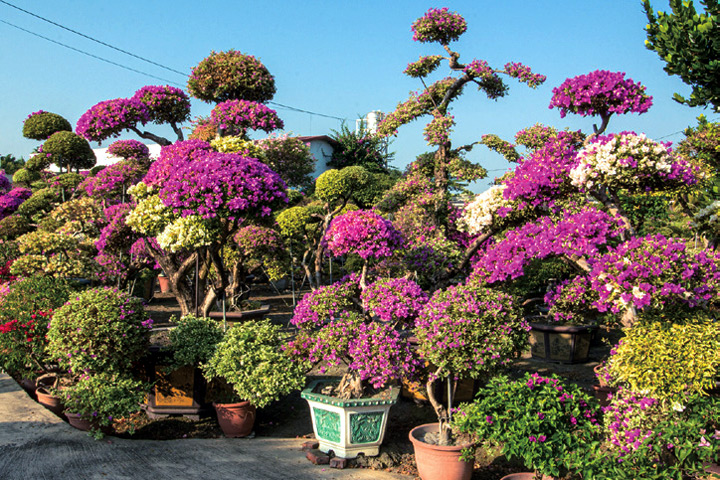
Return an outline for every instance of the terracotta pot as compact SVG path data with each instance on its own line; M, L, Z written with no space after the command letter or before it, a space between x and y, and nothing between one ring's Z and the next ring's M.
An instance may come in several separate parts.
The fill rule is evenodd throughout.
M540 477L536 476L536 473L528 472L521 472L519 473L514 473L503 477L499 480L534 480L538 479L545 480L553 480L553 477L546 476L544 475Z
M439 423L420 425L410 431L409 438L413 445L418 472L422 480L470 480L473 470L473 462L465 462L460 459L462 449L470 445L456 446L441 446L428 444L422 441L426 433L439 431Z
M50 394L45 388L39 387L36 391L37 401L42 405L53 413L57 415L62 418L65 418L65 415L63 414L64 406L60 397L55 396Z
M607 407L610 403L610 395L614 395L616 393L617 389L614 387L598 385L592 385L593 393L601 407Z
M237 403L223 404L213 403L217 414L218 422L225 436L232 438L245 437L251 434L253 429L256 413L256 408L247 401Z
M23 390L33 399L37 399L36 393L37 385L35 381L31 379L23 378L18 383Z
M158 281L161 293L166 293L170 291L170 283L168 277L164 276L158 276Z
M96 424L89 420L82 418L80 414L69 412L65 412L68 422L72 426L77 429L83 431L88 431L92 429ZM103 427L99 427L99 430L105 434L111 434L113 431L112 427L105 426Z

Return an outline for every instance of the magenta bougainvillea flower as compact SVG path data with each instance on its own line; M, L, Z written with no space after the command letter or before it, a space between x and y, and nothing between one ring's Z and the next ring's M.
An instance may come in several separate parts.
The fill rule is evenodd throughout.
M107 152L111 155L125 159L138 158L145 158L149 156L149 150L146 145L136 140L129 139L127 140L118 140L114 142L108 147Z
M136 99L119 98L100 102L93 106L81 116L76 125L76 133L89 141L95 141L99 143L109 138L119 136L122 131L133 127L139 123L144 124L151 120L150 112L145 104Z
M402 242L402 236L394 227L390 221L371 211L359 210L348 212L333 219L327 232L325 238L328 248L333 255L340 256L350 253L354 253L366 260L370 258L378 259L391 256L394 250L400 247Z
M268 133L284 127L283 121L278 117L277 112L262 104L257 102L242 100L228 100L215 106L211 113L211 121L216 125L219 130L223 131L227 134L238 135L245 135L248 130L262 130Z
M647 112L652 105L652 97L645 93L646 88L630 79L625 79L625 73L601 70L567 79L560 86L553 89L553 95L549 108L558 108L562 118L569 112L583 116L593 115L606 116L614 113L623 114L631 112L641 114Z
M447 45L452 41L457 40L467 29L467 23L463 17L455 12L450 12L448 8L432 8L427 11L424 16L418 19L412 24L413 40L425 43L430 42L437 42L443 45Z

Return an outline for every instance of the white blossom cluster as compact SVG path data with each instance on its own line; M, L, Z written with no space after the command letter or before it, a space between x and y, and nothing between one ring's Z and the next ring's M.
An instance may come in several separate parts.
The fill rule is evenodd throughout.
M476 196L474 200L464 207L464 211L458 222L458 227L472 235L486 232L492 226L495 215L499 208L509 206L508 201L504 198L503 193L506 187L505 185L494 185L489 189L482 193Z
M713 232L720 232L720 201L717 200L712 203L698 212L695 216L693 222L694 227L709 230Z

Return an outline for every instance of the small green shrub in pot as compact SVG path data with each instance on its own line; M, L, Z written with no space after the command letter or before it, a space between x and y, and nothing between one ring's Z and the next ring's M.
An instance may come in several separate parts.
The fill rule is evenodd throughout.
M96 438L103 438L102 427L111 427L115 419L126 418L130 434L134 433L135 425L131 415L139 411L149 386L145 383L130 376L117 374L99 373L101 374L85 375L81 376L75 384L62 391L63 401L67 411L79 415L83 419L89 421L91 425L90 433Z
M280 349L284 339L279 326L272 325L268 319L250 321L233 326L226 334L224 339L217 346L214 353L207 363L202 366L206 380L222 379L232 388L234 397L231 401L248 401L256 407L261 408L287 394L305 387L304 370Z
M136 361L143 357L147 352L152 321L144 310L141 300L112 288L104 287L84 291L71 298L66 304L56 311L48 330L48 351L60 364L75 374L82 372L117 372L121 373L128 372Z
M565 384L557 376L543 377L536 373L528 374L520 379L512 380L503 375L495 377L478 393L475 401L461 406L453 417L453 429L458 432L471 434L480 440L501 445L503 454L511 460L518 459L528 467L542 474L559 477L575 471L593 446L599 443L601 428L599 423L600 411L595 401L574 384Z
M613 350L609 363L609 373L617 384L627 386L630 390L644 393L665 403L676 404L683 404L687 396L697 393L701 394L706 390L712 388L720 368L720 325L709 312L697 309L693 311L650 315L641 315L639 322L625 331L625 336Z
M177 321L178 326L170 331L169 335L172 352L172 359L167 366L170 371L186 365L197 366L205 364L212 356L218 343L223 339L224 334L217 321L202 317L198 318L192 315L188 315Z

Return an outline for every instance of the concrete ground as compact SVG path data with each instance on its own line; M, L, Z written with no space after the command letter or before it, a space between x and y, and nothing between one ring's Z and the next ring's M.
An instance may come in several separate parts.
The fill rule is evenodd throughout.
M255 438L251 439L194 439L165 441L131 440L109 437L97 441L70 426L35 402L6 374L0 373L0 480L163 480L192 479L229 480L314 480L318 479L361 480L409 480L410 477L379 471L360 469L332 469L327 466L316 466L309 462L301 450L302 439Z

